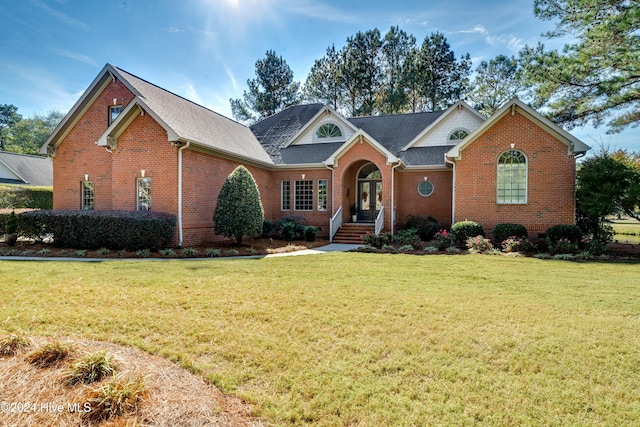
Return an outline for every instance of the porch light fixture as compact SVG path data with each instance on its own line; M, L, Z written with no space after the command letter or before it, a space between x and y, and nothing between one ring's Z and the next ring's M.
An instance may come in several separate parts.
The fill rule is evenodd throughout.
M145 176L146 170L142 169L141 168L140 174L141 172L141 177L144 178Z
M511 149L514 149L515 147L515 143L511 143L510 145Z
M89 181L89 174L85 174L84 177L84 181Z
M305 180L306 174L301 174L302 180Z
M118 104L118 100L117 98L113 98L113 105L117 105Z
M428 181L428 177L426 176L423 177L423 178L425 182Z

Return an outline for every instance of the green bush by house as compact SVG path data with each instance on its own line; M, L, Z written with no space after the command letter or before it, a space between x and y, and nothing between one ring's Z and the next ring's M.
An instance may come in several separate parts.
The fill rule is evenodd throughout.
M475 237L479 235L484 237L485 233L483 227L476 222L467 220L458 222L452 225L451 231L455 236L456 245L460 247L464 247L468 238Z
M499 247L505 240L512 237L521 238L528 238L528 232L525 226L515 223L500 223L495 226L492 231L493 243L494 245Z
M113 249L128 249L132 250L145 249L155 250L167 246L173 237L176 225L176 219L174 215L160 212L67 210L38 210L19 214L25 237L37 238L43 234L52 233L55 246L80 249L94 249L102 247Z
M25 208L34 209L53 209L53 187L47 187L4 185L0 185L0 209L7 208L21 209Z

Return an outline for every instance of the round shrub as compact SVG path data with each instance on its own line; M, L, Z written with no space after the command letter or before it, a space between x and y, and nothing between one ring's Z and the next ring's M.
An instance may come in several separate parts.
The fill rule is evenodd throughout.
M554 244L563 239L569 240L572 243L578 243L582 240L583 236L582 230L577 225L569 224L561 224L552 226L546 230L546 239L548 243Z
M512 237L521 238L528 238L528 233L527 229L523 225L515 223L502 223L496 225L493 229L492 233L493 237L493 241L494 245L499 246L503 243L502 242Z
M455 241L457 246L465 247L467 239L474 237L479 235L484 237L485 233L483 227L476 222L466 220L468 221L461 221L456 223L451 227L451 231L455 236Z
M314 226L305 226L304 228L304 232L305 240L308 242L313 242L315 241L317 236L318 228Z
M422 241L429 241L433 239L438 231L442 228L438 221L433 217L428 215L424 216L415 216L411 215L407 217L405 225L405 229L413 229L417 230L418 235Z
M288 241L292 241L295 240L296 234L296 224L293 222L289 222L282 223L281 232L281 236L282 240Z

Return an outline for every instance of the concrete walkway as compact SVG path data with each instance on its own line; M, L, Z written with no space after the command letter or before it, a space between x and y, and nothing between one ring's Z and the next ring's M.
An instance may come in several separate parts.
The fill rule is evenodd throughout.
M291 256L310 255L327 253L332 252L343 252L360 247L363 245L349 244L340 244L335 243L315 248L291 252L263 255L237 256L233 257L193 258L86 258L64 257L51 257L5 256L0 256L0 260L15 261L64 261L87 262L120 261L198 261L216 259L216 260L241 259L255 259L275 257Z

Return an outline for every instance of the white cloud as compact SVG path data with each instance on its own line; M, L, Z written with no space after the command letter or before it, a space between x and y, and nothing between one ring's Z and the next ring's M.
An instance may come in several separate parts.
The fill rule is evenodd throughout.
M98 65L97 61L93 58L86 55L81 54L74 52L69 51L60 49L56 49L55 52L59 54L75 60L92 66L97 67Z
M52 15L59 20L69 25L87 30L90 29L89 25L62 12L51 7L39 0L32 0L33 3L44 10L49 14Z
M484 26L480 25L477 25L472 28L467 30L463 30L459 32L461 33L470 33L487 34L489 33Z

